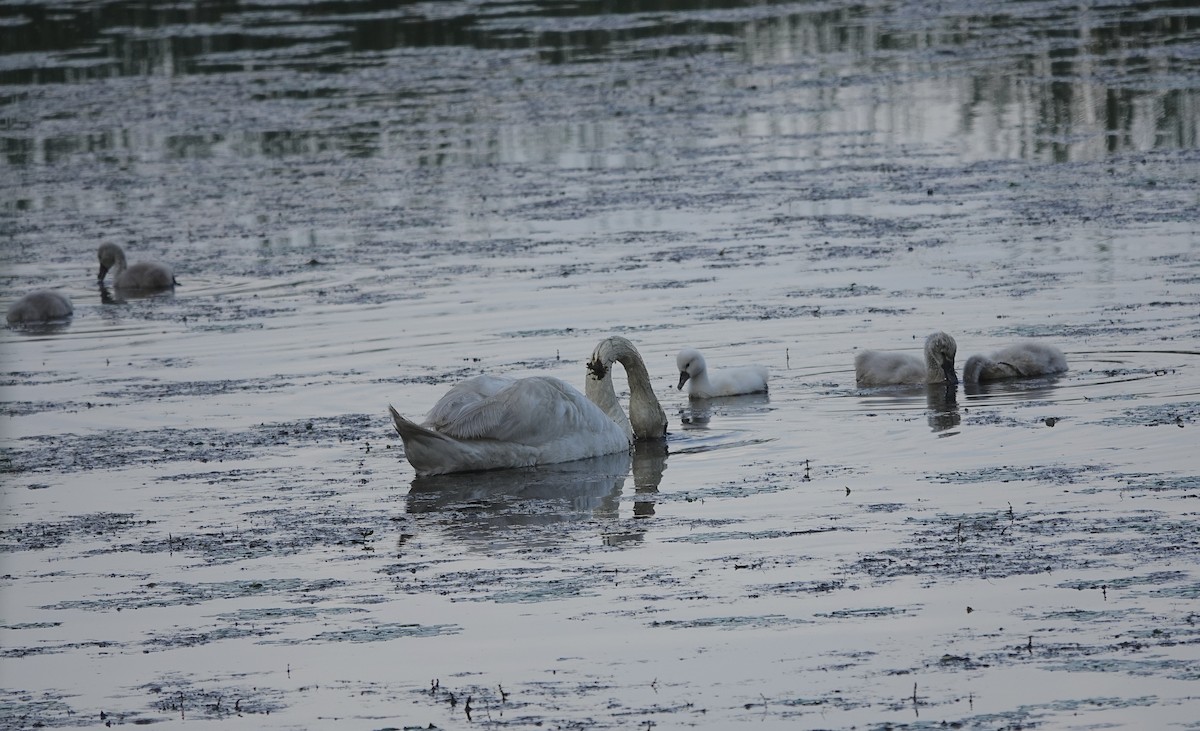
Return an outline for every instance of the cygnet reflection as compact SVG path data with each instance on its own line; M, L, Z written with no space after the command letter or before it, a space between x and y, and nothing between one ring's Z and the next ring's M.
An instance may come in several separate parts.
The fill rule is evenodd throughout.
M937 383L926 386L927 415L929 424L933 432L937 433L944 432L957 427L961 424L961 416L959 412L956 396L957 387L953 384Z
M714 415L718 415L741 411L746 412L751 412L769 404L769 395L765 393L757 393L743 395L692 400L686 405L679 408L678 413L682 429L707 429L710 422Z

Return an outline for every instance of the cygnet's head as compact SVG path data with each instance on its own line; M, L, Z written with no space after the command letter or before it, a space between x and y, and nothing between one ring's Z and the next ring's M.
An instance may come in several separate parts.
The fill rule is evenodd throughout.
M947 333L938 331L928 336L925 346L926 363L931 371L935 368L939 369L947 383L957 384L958 380L955 370L954 364L957 348L955 340Z
M99 269L98 280L102 282L110 268L116 267L118 273L125 268L125 255L122 248L118 245L112 242L108 242L101 245L98 249L97 255L99 262Z
M693 348L684 348L677 356L677 367L680 372L680 376L678 384L678 390L681 390L685 384L690 378L694 378L705 372L706 368L706 363L701 353L697 350Z

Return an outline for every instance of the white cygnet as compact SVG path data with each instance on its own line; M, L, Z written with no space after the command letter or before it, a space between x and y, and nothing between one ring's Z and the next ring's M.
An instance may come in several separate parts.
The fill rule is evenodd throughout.
M11 304L7 311L7 323L12 324L43 323L64 320L73 316L73 305L67 296L51 290L44 289L35 291L25 295Z
M875 386L909 384L927 384L942 383L957 384L954 362L957 347L954 338L943 332L935 332L926 338L923 359L913 355L872 350L860 352L855 358L856 383L860 386Z
M1057 347L1033 341L1026 341L1006 347L988 356L975 354L967 360L963 370L963 383L978 383L1012 378L1033 377L1061 373L1068 370L1066 358L1062 351Z
M710 398L767 392L768 370L765 366L755 365L724 367L711 373L702 354L694 348L684 348L677 356L677 366L680 373L678 385L679 390L688 385L688 394L690 398Z
M161 291L171 289L177 284L171 266L158 262L140 262L127 267L125 253L119 245L110 242L101 245L98 250L99 268L98 280L102 283L111 268L113 275L113 283L115 288L123 290L135 290L145 292Z

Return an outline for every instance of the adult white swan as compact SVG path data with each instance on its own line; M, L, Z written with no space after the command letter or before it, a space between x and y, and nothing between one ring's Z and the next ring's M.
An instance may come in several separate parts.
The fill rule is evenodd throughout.
M113 284L117 289L147 292L161 291L171 289L177 284L171 266L158 262L140 262L127 267L125 252L119 245L109 242L101 245L98 250L99 269L98 280L102 284L109 270L113 270Z
M664 439L668 420L654 394L644 362L631 341L615 335L598 343L588 363L584 394L558 378L539 376L519 379L482 375L457 383L433 407L421 425L406 419L389 405L394 424L404 443L406 456L419 476L458 472L550 464L605 455L629 449L634 440ZM612 382L611 366L619 361L626 371L630 390L630 408L628 416L622 409Z
M957 347L954 338L943 332L935 332L926 338L923 359L912 355L871 350L860 352L855 358L856 381L859 386L875 386L905 384L924 384L941 383L958 384L954 363Z
M10 304L7 310L6 319L9 324L42 323L64 320L73 316L73 305L67 296L51 290L41 289L27 294Z
M1057 347L1033 341L1026 341L1009 346L987 356L976 354L968 359L963 370L963 383L975 383L1022 377L1033 377L1061 373L1068 370L1066 358L1062 351Z
M760 365L728 367L710 373L703 355L695 348L685 348L677 354L677 366L680 372L678 386L680 390L687 384L689 397L696 399L731 396L767 392L768 369Z

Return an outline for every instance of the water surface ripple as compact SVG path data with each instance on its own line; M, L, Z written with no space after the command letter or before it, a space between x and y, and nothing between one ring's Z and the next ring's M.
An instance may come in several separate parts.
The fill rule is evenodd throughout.
M0 19L0 306L40 286L60 289L75 301L70 323L0 329L0 729L184 722L225 729L361 728L1194 728L1200 663L1200 464L1194 456L1200 417L1200 17L1192 2L852 3L735 2L281 2L3 3ZM638 344L670 422L666 445L539 469L415 479L385 407L418 417L456 380L483 372L554 375L581 386L592 346L614 332ZM856 388L852 358L863 347L918 353L925 335L940 328L958 340L957 363L1029 337L1064 349L1071 370L1053 377L986 385ZM691 402L676 388L675 355L684 345L703 349L711 366L763 363L771 372L770 394ZM173 293L141 298L97 287L97 245L116 240L133 259L171 262L181 283Z

